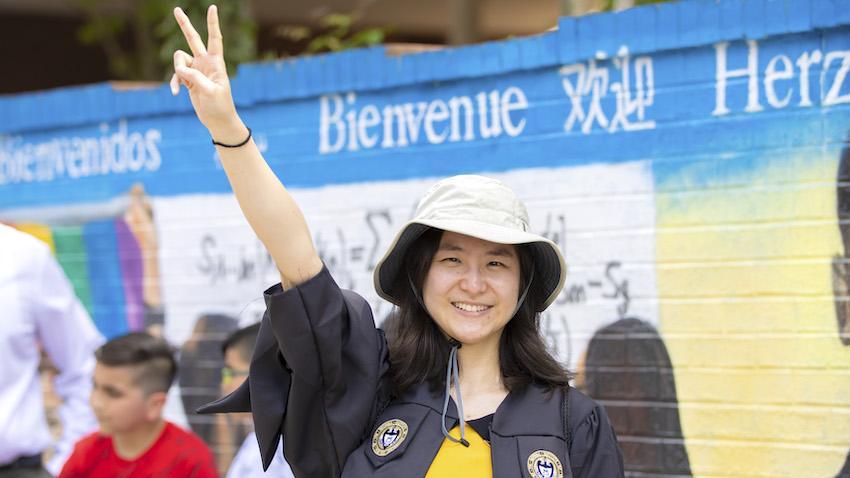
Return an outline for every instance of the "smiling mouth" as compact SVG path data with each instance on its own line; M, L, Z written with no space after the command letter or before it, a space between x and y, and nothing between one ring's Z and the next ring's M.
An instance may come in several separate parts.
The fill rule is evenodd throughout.
M491 308L493 306L475 304L471 304L462 302L452 302L453 306L458 309L467 312L482 312Z

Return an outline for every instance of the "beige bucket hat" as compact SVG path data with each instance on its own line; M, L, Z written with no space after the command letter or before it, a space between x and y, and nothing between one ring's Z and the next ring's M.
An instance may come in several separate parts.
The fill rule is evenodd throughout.
M400 301L392 292L397 281L406 279L398 277L407 250L421 234L430 228L434 228L466 235L496 243L517 245L528 244L533 255L535 271L532 287L544 287L546 299L538 312L547 308L557 297L564 285L567 268L561 252L557 245L548 239L528 231L529 227L527 210L511 189L496 179L473 175L460 175L444 179L432 186L419 203L413 219L404 225L385 254L374 269L374 285L379 296L395 304Z

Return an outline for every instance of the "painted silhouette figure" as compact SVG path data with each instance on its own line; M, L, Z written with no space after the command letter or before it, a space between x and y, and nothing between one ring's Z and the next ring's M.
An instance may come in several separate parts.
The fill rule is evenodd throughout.
M219 396L221 384L221 371L224 364L221 352L221 345L228 335L238 328L236 319L229 316L218 314L206 314L197 319L190 337L182 346L180 352L178 381L186 417L192 431L209 444L215 443L215 418L194 413L197 408Z
M832 279L839 341L845 346L850 346L850 320L848 320L850 305L850 143L845 143L840 160L837 175L837 212L839 229L841 234L843 247L843 255L838 255L832 259ZM844 465L835 478L850 478L850 451L849 451Z
M692 476L681 427L673 369L665 344L655 328L649 323L636 318L623 318L597 331L587 347L582 386L589 395L604 403L620 440L620 445L624 457L626 474L638 474L642 476Z

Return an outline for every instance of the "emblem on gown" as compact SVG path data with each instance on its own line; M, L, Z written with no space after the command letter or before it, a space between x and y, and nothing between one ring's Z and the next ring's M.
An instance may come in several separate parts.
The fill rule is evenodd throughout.
M391 419L381 424L376 430L373 435L371 444L373 452L377 455L382 457L387 455L395 450L403 443L407 436L408 432L408 426L403 420L397 419Z
M531 478L564 478L563 466L557 456L552 452L545 450L538 450L531 453L527 461L528 471Z

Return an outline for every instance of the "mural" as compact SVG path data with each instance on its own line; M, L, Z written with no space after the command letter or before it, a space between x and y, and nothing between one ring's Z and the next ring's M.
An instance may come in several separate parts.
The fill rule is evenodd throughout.
M566 288L541 320L549 346L576 375L575 384L605 404L619 433L629 476L782 476L850 476L850 284L847 225L850 221L850 154L846 143L850 122L850 17L837 1L762 2L725 0L662 4L606 15L562 19L557 30L540 36L390 58L380 48L242 67L233 83L240 109L268 160L304 208L322 258L342 286L357 290L372 303L379 321L393 312L373 291L371 272L396 230L411 216L417 197L438 178L457 173L482 173L504 180L528 203L532 228L562 246L569 268ZM277 280L275 267L242 218L205 131L194 118L186 97L172 98L166 88L118 93L102 85L0 99L0 111L9 112L0 140L0 218L49 242L103 334L110 336L140 328L163 334L181 349L181 377L169 403L169 415L216 444L215 422L194 417L191 409L219 393L222 339L230 329L256 321L263 310L262 291Z
M47 210L32 214L28 219L43 218L43 222L11 222L14 226L39 238L48 243L71 281L78 296L91 315L101 333L110 338L131 331L147 330L160 335L163 322L160 298L156 231L152 227L152 211L141 185L136 184L131 191L108 204L89 207L74 206L62 209L55 218Z
M848 268L848 257L850 257L850 233L848 221L850 217L850 141L847 141L842 150L836 179L837 189L837 207L838 223L842 244L842 252L834 257L832 265L833 274L832 279L837 325L838 338L845 347L850 346L850 317L848 317L848 305L850 305L850 268ZM850 452L848 452L847 458L838 476L841 477L850 476Z

